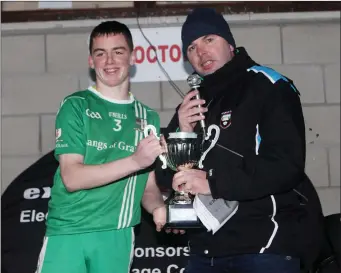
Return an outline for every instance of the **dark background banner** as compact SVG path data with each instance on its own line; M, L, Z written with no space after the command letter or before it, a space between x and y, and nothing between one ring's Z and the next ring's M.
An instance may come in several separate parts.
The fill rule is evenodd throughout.
M34 273L42 243L45 231L45 219L48 207L48 203L50 196L50 190L52 186L54 173L58 166L58 162L54 158L52 151L43 157L18 176L8 187L2 196L2 244L1 251L2 273ZM143 211L141 224L135 228L136 238L134 262L131 271L133 273L168 273L183 272L183 268L187 259L189 249L187 245L188 240L186 235L170 235L163 232L157 233L151 217L147 212Z

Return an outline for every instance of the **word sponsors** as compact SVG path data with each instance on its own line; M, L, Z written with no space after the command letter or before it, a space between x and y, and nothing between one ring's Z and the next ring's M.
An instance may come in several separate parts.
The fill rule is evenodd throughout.
M161 257L166 257L164 256L171 257L179 257L184 255L185 256L189 256L189 248L187 247L180 246L178 247L155 247L157 248L151 247L142 248L140 247L136 247L134 251L134 255L136 258L140 258L144 257L148 258Z

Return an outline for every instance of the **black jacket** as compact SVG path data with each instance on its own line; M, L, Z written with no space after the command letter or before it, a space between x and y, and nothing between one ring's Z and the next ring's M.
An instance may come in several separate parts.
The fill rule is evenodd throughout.
M274 253L299 257L305 260L311 260L317 254L320 237L320 222L322 218L321 206L314 188L305 173L305 125L298 91L290 80L269 68L260 66L250 58L244 48L237 48L235 57L230 62L214 73L205 77L199 91L209 105L206 117L206 125L215 124L220 127L220 136L217 142L222 146L232 150L243 157L217 146L210 151L203 162L205 171L213 170L213 176L209 181L213 198L223 198L227 200L236 200L240 202L237 213L214 235L205 230L189 231L191 252L212 257L248 253ZM159 163L156 172L157 181L161 186L171 187L171 178L173 174L169 169L162 170ZM177 112L166 129L166 134L176 130L178 126ZM200 125L194 129L200 134Z

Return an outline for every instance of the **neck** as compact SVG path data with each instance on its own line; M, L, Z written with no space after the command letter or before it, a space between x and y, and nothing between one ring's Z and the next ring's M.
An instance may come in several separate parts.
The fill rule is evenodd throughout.
M120 100L128 100L129 98L129 77L122 82L122 83L116 86L108 86L99 81L96 81L96 90L102 94L102 95L111 99Z

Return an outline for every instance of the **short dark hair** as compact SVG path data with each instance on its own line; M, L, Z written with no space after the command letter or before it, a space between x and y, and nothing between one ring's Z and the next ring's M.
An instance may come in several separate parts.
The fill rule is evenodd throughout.
M126 25L121 23L117 21L105 21L96 26L92 31L90 36L89 45L89 53L91 54L93 46L93 39L100 36L105 36L118 34L122 34L125 38L129 47L130 51L132 52L134 48L133 41L131 33L129 29Z

